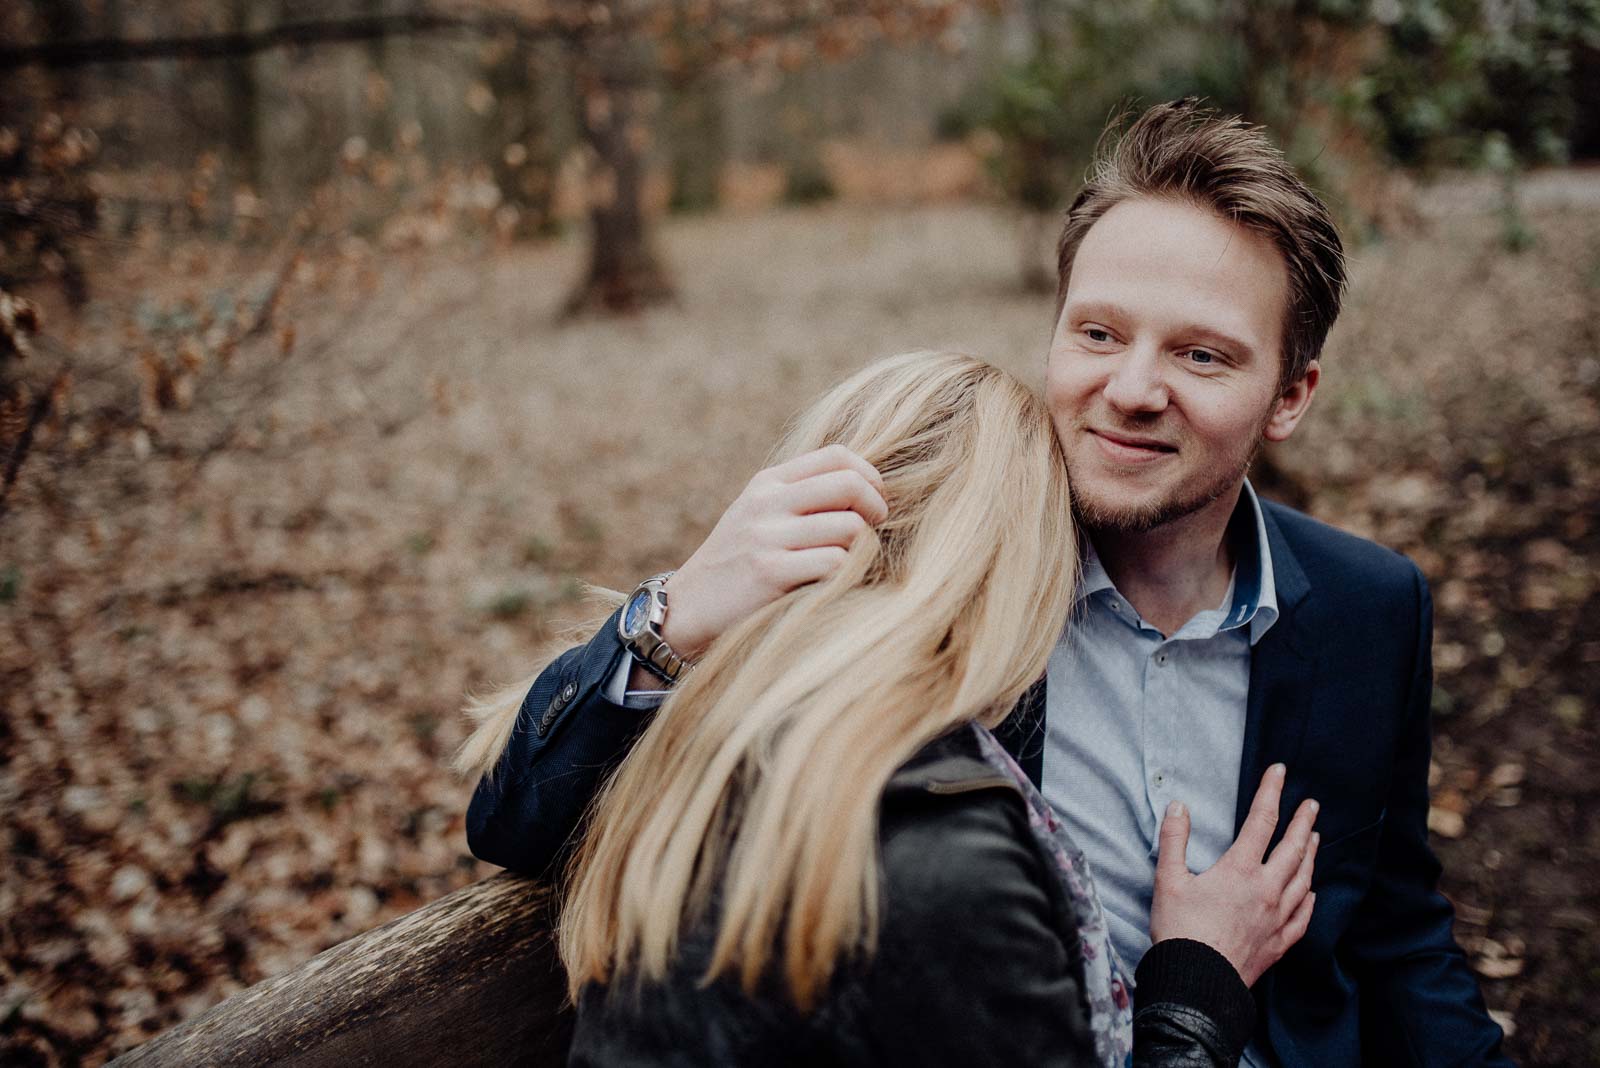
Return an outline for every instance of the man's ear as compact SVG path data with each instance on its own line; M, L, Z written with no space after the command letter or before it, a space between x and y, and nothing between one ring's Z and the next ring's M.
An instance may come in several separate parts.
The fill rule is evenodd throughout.
M1276 406L1263 431L1263 437L1269 442L1281 442L1289 438L1309 406L1320 379L1320 366L1318 361L1312 360L1301 377L1288 385L1277 400Z

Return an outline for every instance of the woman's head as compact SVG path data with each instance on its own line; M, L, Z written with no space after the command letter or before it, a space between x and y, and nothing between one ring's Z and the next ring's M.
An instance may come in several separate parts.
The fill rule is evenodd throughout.
M952 631L952 637L981 645L984 678L1006 677L1011 683L999 691L1009 711L1010 689L1024 687L1041 673L1074 578L1075 553L1064 467L1047 412L1039 398L1009 374L971 355L921 350L877 360L826 393L798 418L776 450L775 462L830 444L848 448L879 470L889 511L886 520L854 546L851 562L828 583L796 592L790 604L775 606L779 615L793 613L807 600L826 600L854 590L862 597L892 597L915 609L928 632ZM947 657L969 655L959 648L946 648Z
M854 543L844 566L829 579L793 591L722 635L678 687L601 797L575 869L561 928L561 948L574 992L587 981L608 981L619 969L652 978L664 973L682 929L703 916L716 892L720 919L708 977L736 971L748 988L777 960L798 1004L808 1005L842 954L870 948L877 917L876 808L890 774L922 745L966 721L997 724L1042 671L1069 606L1076 564L1064 468L1047 413L1038 398L1008 375L970 356L924 352L879 360L829 392L800 417L780 447L780 458L836 443L879 468L889 509L888 520Z

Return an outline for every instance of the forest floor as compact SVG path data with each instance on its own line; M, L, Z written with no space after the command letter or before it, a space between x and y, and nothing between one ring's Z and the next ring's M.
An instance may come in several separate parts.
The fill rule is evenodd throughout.
M661 248L681 287L678 304L623 320L559 322L556 312L583 259L577 240L527 248L383 253L355 242L290 271L279 326L220 362L196 362L165 396L126 353L127 326L272 285L270 255L211 246L113 248L95 266L96 303L77 319L51 309L52 352L76 358L71 420L41 434L0 519L0 1060L9 1065L94 1064L333 944L490 872L467 855L462 818L471 787L448 772L464 693L525 675L557 622L582 618L581 581L620 588L683 559L757 468L786 420L827 385L874 356L922 346L968 349L1040 382L1052 301L1017 290L1017 224L994 209L958 206L888 211L838 206L668 221ZM1512 254L1492 195L1440 194L1410 229L1357 251L1348 309L1330 341L1316 410L1258 476L1266 492L1413 556L1431 579L1437 604L1435 839L1464 944L1522 1065L1600 1065L1592 1002L1600 981L1600 630L1600 205L1593 173L1563 179L1579 192L1527 201L1528 249Z

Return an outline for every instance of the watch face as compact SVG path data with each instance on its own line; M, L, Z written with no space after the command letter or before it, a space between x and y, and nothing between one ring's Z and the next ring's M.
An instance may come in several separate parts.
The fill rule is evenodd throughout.
M649 590L639 590L630 599L624 611L623 620L623 631L630 637L635 637L643 633L648 622L651 597Z

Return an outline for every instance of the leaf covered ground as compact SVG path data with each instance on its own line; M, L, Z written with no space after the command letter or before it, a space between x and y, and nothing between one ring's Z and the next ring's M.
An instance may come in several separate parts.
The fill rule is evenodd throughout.
M55 350L83 355L66 420L45 428L0 517L0 1061L14 1065L95 1063L324 948L489 872L466 854L462 816L471 788L448 773L463 694L522 676L556 623L582 615L580 581L619 587L683 559L757 467L786 419L824 387L873 356L924 346L977 351L1038 383L1049 330L1050 301L1017 291L1015 222L985 208L890 210L838 207L668 222L662 248L682 288L678 304L629 320L558 323L555 312L582 264L577 242L518 249L382 253L356 241L282 271L270 254L203 246L111 249L96 266L97 302L77 321L46 315ZM1360 249L1348 309L1328 348L1323 389L1304 429L1259 475L1270 493L1414 556L1432 581L1438 608L1434 829L1462 939L1524 1065L1600 1064L1589 1003L1600 978L1600 819L1594 775L1600 690L1600 206L1587 194L1528 206L1531 249L1507 252L1505 223L1481 197L1438 197L1410 231ZM174 323L243 294L284 301L276 324L225 355L140 363L125 354L131 324Z

